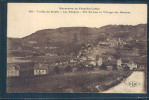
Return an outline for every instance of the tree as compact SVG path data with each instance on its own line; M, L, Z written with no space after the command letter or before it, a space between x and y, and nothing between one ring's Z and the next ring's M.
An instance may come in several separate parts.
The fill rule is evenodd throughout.
M65 69L66 72L72 72L72 67L71 66L67 66Z
M87 69L86 68L83 64L80 64L77 66L77 70L80 71Z
M59 72L60 74L60 70L59 67L55 67L54 70L54 72L58 74Z
M131 68L127 65L125 65L124 70L125 71L129 71L130 69Z
M99 57L99 55L96 55L96 59L95 57L96 62L96 66L98 66L97 61L98 63Z
M101 67L102 70L107 70L107 66L104 64L102 64Z
M113 70L117 70L117 65L115 63L113 66Z
M120 59L122 56L121 50L118 48L114 49L116 50L116 53L112 54L113 55L115 59Z

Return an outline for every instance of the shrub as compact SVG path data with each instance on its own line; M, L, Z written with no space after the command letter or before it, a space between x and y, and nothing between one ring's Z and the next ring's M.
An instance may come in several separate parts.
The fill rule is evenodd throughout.
M102 64L100 68L103 70L107 70L107 66L104 64Z
M59 67L55 67L54 70L54 72L58 74L59 72L60 74L60 70Z
M87 68L83 65L81 64L77 66L77 70L80 71L85 70Z
M72 72L72 67L71 66L67 66L66 68L65 66L65 71L68 72Z
M87 70L94 70L94 65L89 65L89 67L87 67Z
M117 65L115 63L113 66L113 70L117 70Z

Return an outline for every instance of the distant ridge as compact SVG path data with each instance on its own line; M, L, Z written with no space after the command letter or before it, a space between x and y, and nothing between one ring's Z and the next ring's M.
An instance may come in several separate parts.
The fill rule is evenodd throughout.
M147 24L139 24L134 26L132 25L108 25L98 28L80 27L62 27L55 29L45 29L37 31L34 33L32 33L32 34L22 38L7 38L7 42L9 50L16 50L20 47L21 49L22 47L24 51L26 49L35 50L31 48L35 47L34 46L38 47L55 46L64 49L70 48L72 45L72 49L75 49L73 48L74 44L72 43L75 43L75 46L81 47L81 45L83 45L87 43L97 43L97 42L102 40L103 41L107 39L109 37L114 39L115 38L127 39L130 36L136 39L142 40L146 40L147 36ZM29 41L35 41L38 43L34 44L35 45L29 43ZM139 37L138 35L139 33Z

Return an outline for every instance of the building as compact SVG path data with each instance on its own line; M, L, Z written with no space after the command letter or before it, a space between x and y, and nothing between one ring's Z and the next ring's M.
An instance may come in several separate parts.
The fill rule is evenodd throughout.
M47 49L54 50L58 49L58 47L50 47L46 46L43 48Z
M87 57L82 57L81 60L86 61L87 59Z
M108 58L108 61L111 61L112 59L110 55Z
M117 62L117 66L121 66L122 64L122 63L121 59L118 59Z
M95 60L95 57L94 57L90 55L88 56L88 60Z
M130 70L137 69L137 64L136 64L132 61L127 64L130 69Z
M104 46L109 46L111 44L108 42L100 42L97 44Z
M46 56L57 56L57 54L51 54L47 53Z
M113 66L107 66L107 70L113 70Z
M23 77L29 77L34 75L33 72L34 63L28 62L23 62L25 63L21 62L22 63L18 63L12 64L13 63L7 64L7 76L10 77L16 76Z
M49 74L49 68L48 64L35 64L34 69L34 75L44 75Z
M36 49L40 49L40 47L38 46L32 48Z
M8 64L7 67L7 77L19 76L19 72L20 68L18 65L12 64Z
M129 35L129 40L133 40L134 39L130 36Z
M112 70L117 69L116 62L116 60L114 59L111 60L106 62L105 65L107 69L108 70Z
M73 67L72 69L72 73L73 72L77 71L77 67Z
M97 63L99 67L100 66L101 66L103 62L103 59L101 58L100 57Z
M123 68L122 67L122 63L121 59L118 59L117 62L117 68L118 70L122 70Z
M96 66L96 62L94 60L90 60L88 61L90 65Z

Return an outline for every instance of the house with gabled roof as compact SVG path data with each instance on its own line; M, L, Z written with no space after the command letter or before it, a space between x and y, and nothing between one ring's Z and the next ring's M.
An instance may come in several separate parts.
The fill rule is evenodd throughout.
M47 64L35 64L34 67L34 75L44 75L49 74L49 65Z
M12 64L7 64L7 77L19 76L20 72L19 74L20 67L18 65Z
M7 66L7 77L12 77L16 76L23 77L29 77L34 75L34 63L32 62L22 62L18 63L14 63L16 64L12 63L8 63Z

